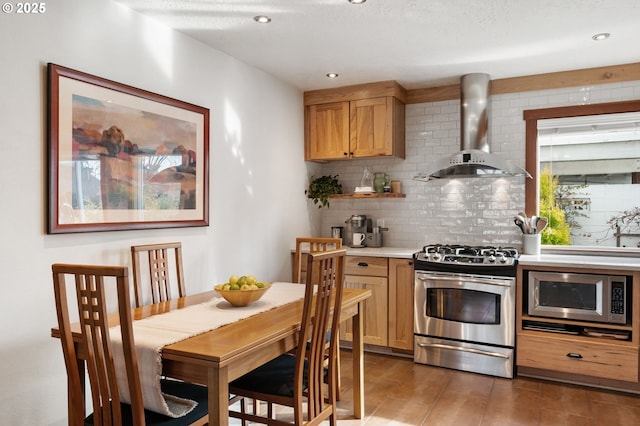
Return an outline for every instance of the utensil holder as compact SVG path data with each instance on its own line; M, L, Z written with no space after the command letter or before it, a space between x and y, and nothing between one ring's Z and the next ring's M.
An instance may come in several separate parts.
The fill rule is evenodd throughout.
M523 254L536 255L540 255L541 243L541 234L523 234Z

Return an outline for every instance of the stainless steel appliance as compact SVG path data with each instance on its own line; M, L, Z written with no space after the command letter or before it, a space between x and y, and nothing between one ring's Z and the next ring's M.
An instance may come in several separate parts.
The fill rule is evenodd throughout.
M414 255L415 272L414 301L414 362L451 368L509 378L513 378L514 366L515 318L515 281L518 251L512 248L430 245Z
M528 315L536 316L620 324L627 324L627 280L625 276L596 275L592 274L564 273L529 271L526 284L528 300Z
M489 125L489 109L490 75L481 73L476 73L463 76L460 82L460 110L461 114L460 127L460 151L440 159L433 164L430 169L415 176L413 180L428 181L433 179L454 178L521 176L532 177L529 173L509 160L490 152L490 143L488 135Z
M351 247L365 247L364 243L365 243L364 239L358 244L354 244L354 234L362 234L366 236L367 224L367 220L366 215L354 214L344 222L350 225L349 231L346 233L346 237L347 245Z

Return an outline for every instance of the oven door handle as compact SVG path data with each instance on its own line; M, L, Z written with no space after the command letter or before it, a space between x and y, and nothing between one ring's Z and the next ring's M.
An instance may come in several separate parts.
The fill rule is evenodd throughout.
M454 350L462 352L466 352L483 355L494 357L507 359L509 356L505 354L494 352L470 348L461 347L448 345L435 343L417 343L418 346L423 347L429 347L443 349Z
M436 280L450 282L456 282L460 285L464 285L466 283L475 283L480 284L495 285L505 287L511 287L514 279L497 279L493 280L480 278L471 276L455 276L437 275L433 275L420 273L416 275L417 279L423 281L432 280Z

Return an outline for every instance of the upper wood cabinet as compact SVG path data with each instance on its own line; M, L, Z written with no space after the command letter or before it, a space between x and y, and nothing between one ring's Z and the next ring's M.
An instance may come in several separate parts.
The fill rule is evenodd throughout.
M350 141L349 136L349 102L339 102L333 103L307 106L307 118L308 136L305 149L305 160L330 160L348 157Z
M405 107L406 91L395 82L382 82L341 88L305 92L305 161L327 161L331 160L382 156L405 157Z

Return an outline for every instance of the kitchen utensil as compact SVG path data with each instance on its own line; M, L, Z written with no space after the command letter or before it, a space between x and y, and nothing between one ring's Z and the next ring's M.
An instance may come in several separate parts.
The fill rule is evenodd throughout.
M544 217L540 217L536 225L536 233L540 234L546 227L548 223L548 219Z
M519 214L513 218L517 220L522 224L521 228L523 233L527 234L531 233L531 229L529 221L529 219L526 215L520 214ZM518 225L518 223L515 224Z
M514 219L514 221L515 225L519 227L524 234L525 232L525 226L523 221L519 216L515 216Z

